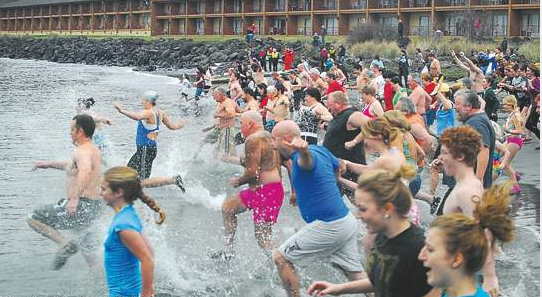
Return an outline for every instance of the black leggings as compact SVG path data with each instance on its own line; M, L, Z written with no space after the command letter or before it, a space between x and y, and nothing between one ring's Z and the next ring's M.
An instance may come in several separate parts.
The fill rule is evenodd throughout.
M537 126L540 116L536 111L536 110L535 106L531 106L531 111L526 122L526 128L530 131L536 135L536 137L540 139L540 131L538 127Z
M157 146L138 146L136 152L130 159L127 166L136 170L138 174L140 179L143 180L148 179L151 173L152 165L153 161L157 154Z

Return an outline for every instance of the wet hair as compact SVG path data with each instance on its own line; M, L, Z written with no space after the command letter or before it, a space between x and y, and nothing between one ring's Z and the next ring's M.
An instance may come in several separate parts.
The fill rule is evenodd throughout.
M510 192L511 184L510 182L498 185L495 185L484 191L482 198L478 200L473 213L473 217L467 216L461 213L456 213L439 216L431 223L430 228L438 228L444 236L444 240L447 252L453 255L461 253L464 260L464 266L467 273L473 275L482 269L485 263L489 248L493 247L493 242L488 242L485 233L485 229L489 229L495 239L501 242L508 242L513 239L514 223L510 216L511 209L510 204Z
M379 208L383 207L388 203L392 204L396 213L404 218L407 218L411 208L412 202L412 196L408 186L406 186L402 179L412 179L415 175L415 168L411 165L402 165L400 169L395 172L391 172L388 170L378 169L365 172L358 178L358 189L362 190L371 194L372 198Z
M336 78L336 77L333 73L329 72L326 72L326 76L333 80L337 79Z
M379 135L382 137L382 141L388 146L390 146L390 142L398 135L392 132L392 128L388 121L383 117L379 117L368 122L362 126L361 131L365 138L373 138Z
M400 78L398 76L395 76L391 77L391 82L394 84L399 84L400 82Z
M474 167L476 163L477 157L482 145L482 137L478 132L468 125L456 127L446 129L442 134L440 140L442 145L445 145L454 158L464 157L463 163L464 162L470 167Z
M126 203L132 204L138 198L150 208L159 214L160 219L156 221L157 224L161 224L165 221L166 215L157 204L155 200L143 192L140 179L136 171L130 167L120 166L111 168L105 172L103 178L109 185L112 191L116 192L121 189L123 190L123 197Z
M473 86L473 80L470 78L463 78L461 81L462 84L464 88L469 89L467 90L471 90Z
M454 95L454 99L458 97L460 97L462 105L469 106L470 106L474 109L480 109L481 107L480 101L478 96L474 91L468 90L458 90Z
M363 94L374 96L375 96L376 93L375 88L369 85L364 85L361 91L362 95Z
M307 88L306 93L306 95L308 95L314 98L317 102L321 102L321 95L320 91L316 88L314 88L310 87L312 88Z
M87 109L89 109L95 104L95 100L91 97L87 98L79 98L78 101L78 105L79 107L83 107Z
M503 98L503 105L512 105L512 106L514 109L517 108L518 105L516 97L513 95L509 95Z
M84 114L80 114L73 117L72 120L75 121L75 127L78 129L82 129L85 135L90 139L93 135L95 130L96 125L94 120L90 115Z
M223 87L219 87L221 86L217 87L213 90L213 94L216 93L220 93L224 95L225 96L229 96L227 95L228 91Z

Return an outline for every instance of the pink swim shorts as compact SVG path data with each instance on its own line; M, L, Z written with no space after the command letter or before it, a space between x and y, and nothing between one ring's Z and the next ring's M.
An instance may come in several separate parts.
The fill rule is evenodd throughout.
M508 136L507 139L507 143L511 143L515 144L521 149L523 146L524 145L523 140L521 137L517 136Z
M242 202L248 209L252 209L253 211L254 224L270 223L275 224L277 220L283 200L284 194L284 190L281 182L277 182L275 183L271 183L260 186L253 190L249 188L239 192L239 196Z

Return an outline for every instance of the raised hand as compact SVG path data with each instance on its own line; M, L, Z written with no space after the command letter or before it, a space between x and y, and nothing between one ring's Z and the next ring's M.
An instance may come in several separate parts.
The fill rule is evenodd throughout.
M291 142L283 141L284 144L289 147L292 148L297 151L304 150L308 149L308 143L304 140L300 138L294 138Z
M310 286L308 290L308 294L312 296L316 293L316 296L324 296L328 294L333 295L339 295L339 287L338 285L323 281L319 281L314 283Z

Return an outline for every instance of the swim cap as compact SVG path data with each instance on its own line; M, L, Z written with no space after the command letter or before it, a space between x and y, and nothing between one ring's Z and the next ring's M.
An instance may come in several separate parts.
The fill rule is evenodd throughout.
M143 99L144 99L152 103L156 103L156 101L158 97L158 92L150 90L143 93Z

